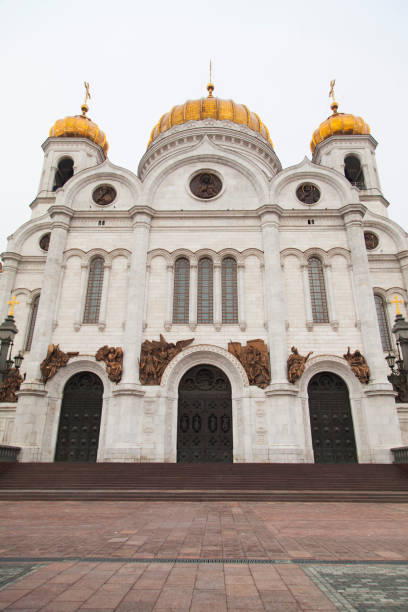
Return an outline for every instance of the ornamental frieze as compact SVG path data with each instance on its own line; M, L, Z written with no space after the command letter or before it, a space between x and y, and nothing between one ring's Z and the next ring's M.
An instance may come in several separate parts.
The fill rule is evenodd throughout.
M311 351L305 356L299 354L298 349L292 345L291 350L292 352L289 357L287 361L287 367L288 379L290 383L294 384L301 377L304 372L306 366L306 362L310 356L313 352Z
M173 358L194 341L194 338L178 341L176 344L167 342L164 337L160 333L160 340L145 340L142 344L140 362L140 381L142 385L160 385L162 376L167 366Z
M263 340L259 339L248 340L246 345L242 346L240 342L228 342L228 351L237 358L243 367L247 375L248 379L250 385L259 387L263 389L267 387L270 383L270 376L269 355L267 346Z
M123 352L122 348L118 347L109 347L105 345L98 350L94 358L98 361L104 361L108 377L112 382L119 383L121 379L122 375L123 363Z
M68 363L69 359L80 354L77 352L71 352L65 353L59 349L59 345L50 344L48 348L47 355L45 359L41 362L40 368L42 375L42 380L44 384L54 376L58 371L61 367L65 367Z

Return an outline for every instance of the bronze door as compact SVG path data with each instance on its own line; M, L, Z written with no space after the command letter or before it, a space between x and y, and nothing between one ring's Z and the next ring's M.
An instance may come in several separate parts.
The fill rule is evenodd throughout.
M220 369L209 365L200 365L192 368L183 377L179 386L178 417L177 461L186 463L203 462L233 462L232 414L231 386L227 377Z
M347 386L339 376L329 372L322 372L315 375L309 383L308 388L310 419L315 463L358 463L352 417Z
M71 377L65 385L62 403L55 457L55 461L84 462L96 462L98 446L102 406L103 385L99 377L90 372L81 372Z

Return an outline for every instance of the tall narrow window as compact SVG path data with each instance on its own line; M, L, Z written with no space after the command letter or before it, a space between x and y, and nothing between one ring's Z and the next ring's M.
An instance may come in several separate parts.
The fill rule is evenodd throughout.
M28 330L26 340L25 350L30 352L32 343L33 336L37 315L40 297L39 293L34 298L32 302Z
M356 156L352 155L348 155L344 161L345 167L345 175L351 184L359 189L365 189L364 173L363 172L360 161Z
M84 312L83 323L93 324L94 323L98 323L102 292L104 272L104 259L101 257L97 257L92 260L90 265L87 289Z
M197 304L197 322L200 324L213 322L213 261L209 258L204 258L199 260L198 269L198 281Z
M55 191L62 186L73 176L74 172L73 167L74 163L71 158L64 158L59 161L56 171L54 179L53 191Z
M380 333L383 351L387 351L391 350L391 343L385 303L383 299L380 295L374 295L376 310Z
M184 258L180 258L175 261L174 276L174 286L173 309L173 323L178 324L188 324L189 320L189 288L190 266L188 259Z
M316 323L328 323L329 321L326 293L322 262L316 257L311 257L308 261L308 270L310 291L313 320Z
M235 260L231 257L226 257L222 262L222 323L229 324L233 324L238 323L238 311L237 288L237 265Z

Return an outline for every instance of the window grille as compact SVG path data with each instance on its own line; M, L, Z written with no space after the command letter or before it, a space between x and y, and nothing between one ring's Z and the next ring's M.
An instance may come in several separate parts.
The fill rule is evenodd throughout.
M25 350L30 352L31 348L32 342L39 304L40 296L41 295L37 295L33 300L31 308L30 318L27 336Z
M103 284L104 270L104 259L101 257L95 257L92 261L90 265L87 290L85 304L83 323L88 324L98 323L100 309Z
M383 299L380 295L374 295L376 310L380 333L382 346L383 350L386 351L392 350L388 323L387 319L385 303Z
M209 258L204 258L199 261L198 270L198 281L197 304L197 322L200 324L209 323L213 323L213 261Z
M235 259L228 257L222 261L222 323L229 324L234 324L238 323L238 311L237 288L237 265Z
M329 319L327 301L322 262L316 257L311 257L308 261L308 271L310 291L313 320L316 323L328 323Z
M184 258L180 258L175 261L174 276L174 285L173 308L173 323L178 324L189 324L189 301L190 267L188 259Z

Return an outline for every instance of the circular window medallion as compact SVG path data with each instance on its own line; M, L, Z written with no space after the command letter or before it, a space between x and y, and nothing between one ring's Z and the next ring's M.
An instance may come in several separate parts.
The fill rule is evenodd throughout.
M92 195L93 201L97 204L102 206L111 204L115 199L117 194L115 189L110 185L100 185L94 190Z
M197 197L203 199L209 199L214 197L219 194L222 188L222 183L220 179L217 175L210 173L200 173L193 178L190 183L190 188L192 193Z
M320 192L318 188L314 185L310 183L303 183L296 189L296 196L302 203L307 204L313 204L317 202L320 198Z
M366 248L367 250L371 250L375 249L378 245L379 244L379 240L377 236L372 232L367 232L369 231L365 232L364 231L364 236Z
M49 247L51 233L47 233L42 236L39 242L39 244L40 248L44 251L48 251Z

